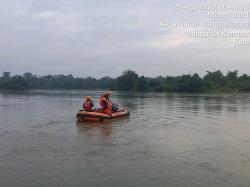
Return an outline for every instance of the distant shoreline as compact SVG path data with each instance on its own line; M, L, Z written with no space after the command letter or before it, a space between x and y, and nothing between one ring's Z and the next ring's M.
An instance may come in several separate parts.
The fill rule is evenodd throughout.
M168 76L164 77L160 76L155 78L140 76L135 72L131 70L126 70L118 78L105 77L98 79L92 77L82 78L76 78L71 75L54 75L56 76L48 75L39 77L30 73L26 73L21 76L19 75L10 77L4 77L0 78L0 90L39 90L107 90L126 91L149 92L183 93L228 93L226 92L235 93L239 93L250 92L250 76L245 74L240 76L238 75L238 71L230 71L225 75L220 71L208 72L201 78L197 73L178 76Z

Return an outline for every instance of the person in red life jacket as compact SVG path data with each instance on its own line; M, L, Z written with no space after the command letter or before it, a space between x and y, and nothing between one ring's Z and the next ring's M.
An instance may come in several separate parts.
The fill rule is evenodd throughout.
M91 96L86 96L85 99L85 103L84 101L83 107L85 111L93 111L93 109L92 109L94 106L93 102L91 98Z
M100 100L100 104L102 108L101 110L103 113L111 115L112 111L112 101L110 101L110 97L112 94L111 90L110 92L109 90L108 92L101 96Z

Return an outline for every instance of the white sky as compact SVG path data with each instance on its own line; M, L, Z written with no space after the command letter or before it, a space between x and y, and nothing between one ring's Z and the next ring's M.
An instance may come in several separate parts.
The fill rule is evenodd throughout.
M202 76L207 70L211 71L219 69L225 72L238 69L240 73L250 74L250 45L242 47L235 47L231 41L225 40L186 40L181 34L179 30L162 31L159 26L160 20L184 21L194 21L203 19L204 14L183 14L173 10L174 5L182 1L150 0L144 0L25 0L0 0L0 71L10 71L14 74L22 74L27 71L38 75L53 74L71 74L82 77L91 76L97 77L108 76L116 77L124 70L129 68L142 75L149 76L185 74L199 72ZM240 3L245 2L250 4L250 0L234 1L217 1L217 3ZM197 0L192 2L202 2Z

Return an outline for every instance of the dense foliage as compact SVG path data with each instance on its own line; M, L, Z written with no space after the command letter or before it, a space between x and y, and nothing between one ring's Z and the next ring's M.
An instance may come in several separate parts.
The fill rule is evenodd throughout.
M96 79L91 77L83 78L75 78L71 75L56 75L54 76L50 75L38 77L30 73L26 73L22 76L17 75L9 78L0 77L0 89L17 89L21 90L28 89L106 89L119 90L142 91L150 91L173 92L222 92L233 91L250 92L250 76L246 75L246 74L239 76L237 71L229 71L225 76L221 71L217 71L213 72L207 71L204 77L201 77L197 74L177 76L168 76L164 77L160 76L155 78L150 78L138 75L135 71L127 70L122 73L122 75L116 78L104 77L100 79Z

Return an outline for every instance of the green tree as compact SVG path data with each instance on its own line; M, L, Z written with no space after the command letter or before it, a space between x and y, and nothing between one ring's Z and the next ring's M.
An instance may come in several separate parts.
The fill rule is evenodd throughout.
M137 81L138 77L138 74L135 72L131 70L127 70L123 72L121 76L118 77L117 82L117 86L119 90L135 90L136 88Z
M148 86L146 78L143 76L142 76L137 79L137 83L136 90L141 91L147 91L149 89Z
M237 70L235 71L228 71L227 75L226 76L227 79L230 80L234 80L232 81L237 80L238 76L236 75L238 75L238 71Z
M217 87L215 88L222 87L223 87L226 82L226 79L221 71L218 70L218 71L213 72L207 71L207 73L204 77L203 80L205 81L209 81L213 82L213 84Z
M7 87L9 89L14 89L21 90L28 89L28 85L27 81L21 76L17 75L12 77L11 78Z
M32 73L28 72L27 72L23 74L23 77L27 80L29 80L33 78L33 77Z

